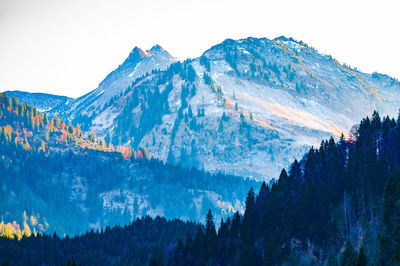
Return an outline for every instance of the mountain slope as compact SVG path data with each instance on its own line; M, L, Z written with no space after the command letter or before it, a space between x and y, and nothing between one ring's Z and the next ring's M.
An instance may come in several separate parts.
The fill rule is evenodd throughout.
M232 219L222 222L217 236L212 221L208 222L204 233L195 235L194 241L187 241L186 245L176 248L175 259L159 259L159 262L174 265L321 265L398 265L400 261L399 253L400 235L400 212L398 208L400 201L400 148L400 122L385 116L382 120L375 111L372 117L363 119L356 131L356 136L352 143L341 140L336 143L332 138L323 142L319 149L310 149L300 162L295 161L288 172L282 170L278 182L269 187L262 185L257 196L251 189L246 200L246 208L243 218L235 215Z
M394 115L400 103L400 86L397 80L381 74L366 74L339 63L329 56L319 54L316 50L301 42L281 37L273 40L250 38L239 40L228 40L207 50L202 57L171 65L167 70L149 74L137 80L118 98L108 103L103 109L93 112L85 121L88 129L116 144L131 145L135 148L146 147L152 155L164 161L202 168L208 171L217 171L267 180L275 176L295 158L300 156L312 145L317 146L321 140L332 135L339 137L343 131L348 136L353 124L375 109L384 114Z
M136 221L124 227L107 228L98 233L92 231L77 237L61 239L57 237L41 236L34 238L25 238L20 241L0 238L0 261L18 265L22 258L35 264L61 264L73 260L78 264L97 265L111 264L116 265L322 265L398 265L400 261L398 254L400 242L400 208L400 117L396 120L386 117L382 119L375 111L372 117L363 119L357 128L352 143L341 139L335 143L333 138L323 141L319 149L311 148L300 162L294 161L288 172L283 169L277 182L271 185L262 184L257 195L251 188L247 195L244 215L236 214L224 220L214 219L211 211L207 212L205 227L176 220L169 222L159 218L153 220L147 217ZM215 222L220 224L217 232Z
M43 93L32 93L20 91L4 91L10 98L16 97L19 102L28 104L36 107L39 111L46 112L50 111L58 106L65 104L69 101L73 100L73 99L65 96L61 96Z
M159 45L155 45L150 50L145 51L137 47L134 48L124 62L108 75L100 84L98 88L85 95L58 108L55 112L64 117L68 117L70 119L78 119L84 117L90 117L99 112L106 104L121 96L127 88L138 78L146 75L154 71L164 70L173 62L177 60ZM80 122L84 125L85 120Z
M56 116L49 121L46 115L31 106L12 100L4 94L0 94L0 215L6 221L16 221L15 229L20 228L18 237L36 232L45 232L74 235L79 234L92 228L97 228L130 222L133 218L149 215L200 221L205 211L211 209L220 217L224 217L236 211L242 212L244 204L242 200L248 188L258 183L238 177L220 174L212 175L203 171L185 169L158 161L149 157L145 149L133 151L129 148L114 147L91 135L86 139L79 128L66 124Z

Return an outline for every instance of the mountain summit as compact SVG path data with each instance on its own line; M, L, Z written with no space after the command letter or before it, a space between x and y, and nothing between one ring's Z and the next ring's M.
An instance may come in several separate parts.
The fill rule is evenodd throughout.
M163 54L163 55L168 54L169 56L169 54L164 48L157 44L153 46L149 51L154 54L160 55Z
M175 61L176 59L167 52L164 48L157 44L156 44L149 50L145 51L138 47L135 47L131 52L127 58L122 65L132 64L135 65L140 61L141 61L146 58L152 57L154 61L155 60L160 60L164 61L167 60Z
M120 97L123 92L138 78L157 70L165 70L171 63L177 60L159 45L155 45L150 50L145 51L138 47L135 47L130 53L126 60L107 76L100 84L98 88L75 100L54 110L55 113L59 113L64 116L73 119L82 115L91 116L99 112L105 106L103 105L113 99Z
M67 110L68 118L85 125L86 129L114 144L130 145L134 148L147 147L151 155L169 162L202 168L211 172L220 171L243 176L265 179L278 175L279 171L304 153L311 145L318 146L321 140L331 136L340 137L342 133L348 134L355 123L376 109L382 114L395 115L400 104L400 86L398 81L385 75L363 73L339 62L330 56L321 54L315 49L302 42L282 36L272 40L264 38L229 39L207 50L201 57L168 65L175 60L158 45L147 52L136 51L144 58L134 67L126 67L125 62L105 79L96 90L77 100L78 105L70 106ZM165 71L152 72L162 64Z
M143 59L149 55L145 52L145 51L138 47L135 47L131 52L127 58L122 65L131 64L136 64Z

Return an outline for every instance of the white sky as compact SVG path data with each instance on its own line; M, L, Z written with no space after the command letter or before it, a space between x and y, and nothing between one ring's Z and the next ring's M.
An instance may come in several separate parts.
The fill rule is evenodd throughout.
M173 55L181 59L199 56L207 49L227 38L266 37L271 39L281 35L302 40L322 52L331 55L339 60L366 72L378 71L400 79L400 18L398 1L304 0L259 0L197 0L149 0L145 1L101 0L0 0L0 91L9 90L23 90L33 92L44 92L78 97L96 88L101 81L124 60L136 45L147 50L157 42Z

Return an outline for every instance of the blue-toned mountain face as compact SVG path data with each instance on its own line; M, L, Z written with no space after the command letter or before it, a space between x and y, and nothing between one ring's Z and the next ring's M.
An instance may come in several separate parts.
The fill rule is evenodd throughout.
M100 84L98 88L83 96L73 101L67 103L54 110L53 113L57 113L72 120L83 116L91 117L103 110L106 104L108 104L119 98L132 83L140 77L147 75L154 71L165 70L171 63L177 60L159 45L155 45L150 50L146 51L136 47L132 50L127 59L105 78Z
M50 109L49 114L56 113L74 123L63 122L58 116L49 117L30 105L18 103L17 99L0 94L0 210L3 220L0 225L0 257L1 263L70 264L77 264L162 265L228 264L233 265L308 265L321 264L366 265L370 262L385 265L400 263L396 248L400 246L399 228L400 176L400 118L394 120L385 115L395 115L400 104L398 81L385 75L362 73L318 52L304 43L281 37L273 40L249 38L241 40L228 40L208 50L199 58L178 63L158 45L146 52L136 48L124 63L108 76L95 91ZM288 170L282 170L278 181L267 185L245 177L268 180L297 157L303 159L294 162ZM72 235L99 228L105 230L88 232L79 237L61 239L37 234L57 232ZM182 219L170 221L160 218L145 217L123 227L106 227L118 224L127 224L134 218L147 215ZM319 148L307 149L311 145L319 145L320 140L332 136L339 138L343 131L344 137L336 143L332 138L323 142ZM162 53L169 59L159 71L158 63ZM207 212L205 227L180 220L203 221ZM261 187L257 196L251 188ZM220 227L216 233L215 223L219 221ZM224 173L212 174L203 170ZM22 238L34 234L36 238Z
M67 118L80 122L89 130L115 144L131 145L135 148L146 147L151 155L162 160L200 168L213 172L218 171L261 179L276 177L281 169L303 154L311 145L318 146L322 139L332 136L339 138L342 132L347 136L355 123L376 109L382 114L395 115L400 105L400 86L398 81L385 75L364 73L340 63L328 55L321 54L304 43L283 37L272 40L251 38L239 40L228 40L207 50L201 57L173 64L163 71L150 71L148 66L153 57L144 52L134 51L122 65L105 79L96 90L80 98L64 112ZM130 59L145 57L145 63L135 65L137 73L150 73L141 78L129 79ZM83 116L77 117L78 112Z
M27 235L37 232L51 234L55 231L60 234L66 233L70 235L80 234L90 229L98 229L117 224L126 224L136 218L148 215L154 217L158 215L170 219L177 218L193 221L204 221L206 211L210 208L218 219L231 215L235 212L243 213L245 195L250 187L258 187L259 183L239 177L220 174L214 175L202 171L175 166L150 158L146 150L134 151L129 148L108 146L103 140L97 139L91 135L86 139L79 127L68 125L57 117L50 119L34 107L26 104L20 104L15 98L11 99L5 94L0 94L0 213L4 221L16 221L15 229L19 228L17 222ZM4 231L3 223L0 223L0 236Z

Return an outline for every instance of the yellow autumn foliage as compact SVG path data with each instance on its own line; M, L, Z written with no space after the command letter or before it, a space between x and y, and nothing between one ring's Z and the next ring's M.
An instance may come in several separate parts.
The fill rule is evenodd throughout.
M17 238L19 240L21 239L24 233L24 232L20 230L19 226L18 226L14 220L13 224L9 223L6 224L2 221L1 220L0 227L0 237L5 237L11 239Z
M22 226L20 226L15 220L11 223L6 223L2 220L0 224L0 237L5 237L11 239L16 239L20 240L24 236L29 237L33 235L36 236L38 232L43 232L50 227L49 225L44 217L43 218L44 225L39 222L39 214L31 215L28 221L28 216L24 210L22 217ZM29 225L28 222L31 222L32 230ZM22 227L22 231L21 228Z
M32 226L36 226L38 222L36 217L35 217L32 215L31 214L30 221L30 222Z

